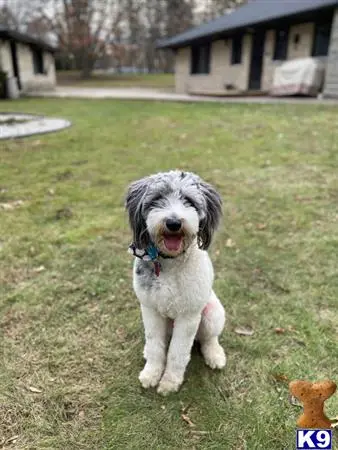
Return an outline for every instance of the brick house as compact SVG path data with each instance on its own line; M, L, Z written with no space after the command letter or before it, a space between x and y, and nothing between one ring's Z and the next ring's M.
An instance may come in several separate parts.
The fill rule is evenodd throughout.
M56 50L54 47L43 41L35 38L27 34L20 33L1 26L0 29L0 71L5 72L9 78L16 77L19 89L23 93L36 90L53 89L56 83L54 54Z
M175 82L177 93L228 95L241 94L249 92L269 92L273 79L274 70L285 61L299 58L312 57L320 59L325 65L325 78L323 90L325 96L338 96L338 0L250 0L247 4L217 19L170 38L160 41L156 47L163 49L172 49L176 56Z

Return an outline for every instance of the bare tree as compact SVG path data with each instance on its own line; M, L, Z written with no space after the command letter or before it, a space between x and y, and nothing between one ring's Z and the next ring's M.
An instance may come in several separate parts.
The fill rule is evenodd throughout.
M47 19L51 28L57 37L60 53L69 58L74 59L76 67L81 69L82 78L89 78L97 60L104 55L106 46L110 43L117 31L125 12L125 0L49 0L48 5L44 1L41 6L40 11L41 16Z
M200 21L208 21L214 19L230 12L234 9L243 4L247 2L247 0L203 0L203 9L200 16Z
M166 9L166 36L171 37L175 35L183 32L192 27L194 22L194 18L195 0L167 0ZM174 69L174 55L170 52L166 52L165 71L168 72L172 72Z
M31 20L38 9L41 0L32 0L28 2L24 0L2 0L0 8L0 24L9 28L13 30L20 31L26 31L27 27L27 23Z

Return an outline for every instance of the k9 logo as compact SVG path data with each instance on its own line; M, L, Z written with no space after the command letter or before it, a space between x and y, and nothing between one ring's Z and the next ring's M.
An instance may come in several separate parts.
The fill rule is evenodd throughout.
M313 449L314 450L332 450L332 430L328 429L329 430L319 429L320 430L312 429L296 429L297 437L297 450Z

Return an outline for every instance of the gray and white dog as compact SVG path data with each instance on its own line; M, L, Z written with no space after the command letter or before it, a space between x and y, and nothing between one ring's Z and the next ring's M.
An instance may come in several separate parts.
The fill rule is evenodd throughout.
M140 302L145 332L145 340L144 355L146 363L139 376L139 380L144 388L158 386L157 393L166 394L177 391L183 382L185 370L190 359L191 349L195 338L199 341L206 364L212 368L223 368L226 363L226 356L217 339L223 330L225 319L224 308L212 289L214 275L212 265L207 251L221 215L221 199L215 189L196 175L189 172L171 171L146 177L131 184L127 192L126 205L134 240L131 249L135 257L133 276L133 288Z

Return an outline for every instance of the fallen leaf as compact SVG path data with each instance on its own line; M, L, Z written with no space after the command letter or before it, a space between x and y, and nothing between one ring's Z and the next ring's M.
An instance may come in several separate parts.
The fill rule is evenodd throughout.
M181 416L182 420L186 422L190 427L195 427L195 425L191 420L186 414L181 414Z
M267 225L263 223L260 223L256 225L256 228L259 230L263 230L267 228Z
M126 337L126 333L125 329L121 326L117 328L116 333L117 336L120 341L124 341Z
M185 405L185 408L182 402L182 408L181 410L182 414L186 414L191 406L192 404L193 403L189 403L186 407Z
M56 220L60 220L64 218L70 218L73 216L73 212L72 212L71 208L67 207L63 208L62 208L56 211L55 218Z
M28 386L28 390L31 392L36 393L41 393L44 392L40 389L32 386Z
M289 379L286 375L277 373L273 373L271 374L275 381L280 382L285 382L285 383L289 381Z
M254 330L250 327L236 327L234 331L235 331L236 334L246 336L252 336L254 334Z
M39 273L47 269L42 265L38 267L33 269L34 272Z
M274 330L276 334L282 334L286 332L286 329L281 327L276 327Z
M23 205L24 202L21 200L15 200L17 201L13 201L5 203L0 203L0 209L7 210L12 210L19 206Z
M289 403L293 406L302 407L302 405L298 400L297 398L292 395L289 395Z
M6 443L15 443L19 437L19 435L15 435L11 437L6 440Z
M235 243L231 238L228 238L226 242L226 247L231 248L235 247L236 244Z

